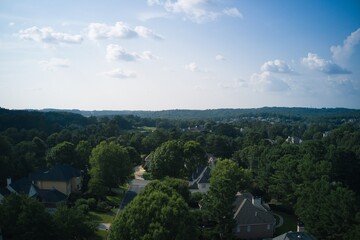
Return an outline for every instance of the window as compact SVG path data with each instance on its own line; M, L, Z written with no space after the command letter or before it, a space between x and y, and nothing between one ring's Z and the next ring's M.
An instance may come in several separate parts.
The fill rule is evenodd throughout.
M270 224L267 224L267 230L270 230L271 226Z
M237 228L237 230L236 230L238 233L241 232L241 227L238 223Z
M247 232L251 232L251 225L248 225L247 228Z

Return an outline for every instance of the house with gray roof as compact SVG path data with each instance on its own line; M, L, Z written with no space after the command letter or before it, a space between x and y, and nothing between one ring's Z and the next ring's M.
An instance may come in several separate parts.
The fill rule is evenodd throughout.
M255 239L272 238L274 233L276 224L276 220L272 214L268 211L267 207L262 204L261 200L254 198L253 194L247 193L242 193L238 192L236 196L236 199L234 203L234 220L236 221L236 225L233 231L234 237L242 239Z
M70 194L75 192L79 192L81 188L82 184L82 179L81 172L74 168L69 165L57 165L52 168L48 170L44 171L39 171L35 173L30 174L28 178L23 178L16 181L12 182L11 178L7 178L7 184L6 188L0 190L0 201L7 195L12 194L23 194L31 198L36 198L46 206L44 207L56 207L56 204L66 202Z

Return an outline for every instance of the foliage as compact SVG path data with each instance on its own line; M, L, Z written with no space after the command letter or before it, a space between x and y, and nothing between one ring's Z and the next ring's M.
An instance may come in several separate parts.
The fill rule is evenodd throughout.
M79 208L69 208L64 205L57 207L57 211L55 213L53 217L59 233L61 239L68 240L88 239L89 237L93 235L96 228L96 225L91 222L87 215Z
M105 187L109 188L116 187L121 184L125 183L131 173L132 169L132 164L130 163L129 156L125 148L114 142L107 143L105 140L95 147L92 151L90 159L90 166L91 164L90 174L91 178L89 184L90 191L99 196L103 196Z
M219 234L221 239L230 239L232 235L232 230L234 226L233 213L233 204L235 200L236 193L241 189L245 189L248 185L248 171L241 168L232 160L225 159L223 160L218 160L217 163L211 172L210 183L210 189L208 193L204 198L202 204L204 207L210 214L211 219L217 223L216 229Z
M5 198L0 205L0 224L4 238L7 239L28 239L32 240L43 239L52 239L57 237L56 234L57 234L56 227L52 218L51 215L46 212L44 207L41 203L34 199L28 198L27 196L23 196L12 194Z
M138 240L164 240L168 239L185 240L197 239L197 232L195 228L194 218L192 216L187 205L181 196L178 194L171 188L158 181L155 181L141 193L131 202L124 208L113 224L110 230L110 239L113 240L119 239ZM165 190L161 192L159 189Z
M322 178L301 187L298 192L299 197L295 208L295 212L306 225L305 226L308 230L320 239L337 239L342 238L348 229L351 220L353 216L354 207L356 202L354 193L338 184L331 184L326 177L322 177Z
M171 177L180 178L184 177L185 173L184 172L184 160L183 156L182 145L179 141L172 140L164 143L159 147L155 151L152 155L152 158L150 162L150 169L151 173L154 178L159 179L163 178L167 176Z

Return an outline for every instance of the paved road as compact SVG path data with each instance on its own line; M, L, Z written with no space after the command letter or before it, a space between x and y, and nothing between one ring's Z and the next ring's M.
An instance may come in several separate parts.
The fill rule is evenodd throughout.
M151 181L145 180L133 179L129 185L129 190L126 192L124 197L119 207L118 213L130 202L135 198L137 194L145 188L145 186Z

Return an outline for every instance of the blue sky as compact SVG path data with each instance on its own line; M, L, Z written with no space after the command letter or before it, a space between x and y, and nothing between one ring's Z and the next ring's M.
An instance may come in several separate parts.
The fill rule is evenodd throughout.
M16 0L0 0L0 106L12 109L36 109L49 108L99 110L104 109L123 110L201 109L224 108L248 108L268 106L309 107L337 107L360 108L360 2L348 0L225 0L122 0L104 1L84 0L70 1Z

